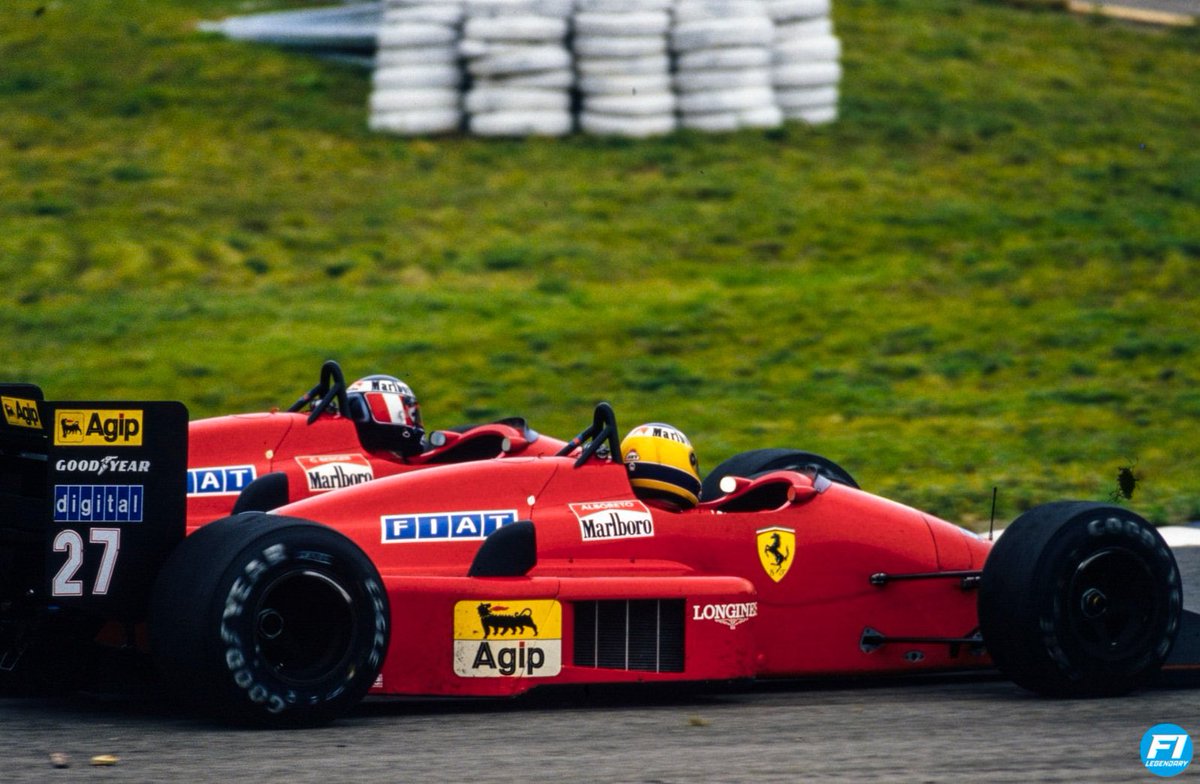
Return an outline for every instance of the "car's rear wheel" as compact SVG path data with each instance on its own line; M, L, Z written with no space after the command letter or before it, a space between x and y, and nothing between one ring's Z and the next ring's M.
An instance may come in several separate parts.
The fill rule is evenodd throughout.
M184 701L224 719L271 726L295 726L327 723L351 708L368 692L382 666L389 638L388 605L382 582L370 560L354 543L335 530L305 520L249 512L210 523L185 540L168 559L154 589L150 611L151 649L168 689Z
M776 470L808 471L824 476L832 481L855 488L860 487L852 476L839 465L820 455L806 451L780 448L752 450L735 455L719 464L706 476L702 484L701 498L704 502L722 498L725 494L720 488L720 480L727 476L753 477Z
M984 643L998 668L1017 684L1038 693L1057 696L1107 696L1125 693L1152 680L1167 658L1179 628L1182 611L1182 585L1173 554L1153 526L1125 508L1093 503L1065 502L1040 506L1020 516L1000 537L984 565L979 598L979 620Z

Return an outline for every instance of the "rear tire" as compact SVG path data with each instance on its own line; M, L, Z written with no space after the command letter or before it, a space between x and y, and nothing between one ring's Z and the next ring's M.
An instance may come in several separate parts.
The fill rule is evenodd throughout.
M821 455L799 450L775 448L753 450L738 454L720 463L707 475L702 484L701 499L706 502L722 497L726 494L719 489L720 481L726 476L737 476L750 478L773 471L784 470L801 471L808 470L813 471L835 482L858 489L859 485L847 471L837 464Z
M982 637L996 666L1018 685L1043 695L1088 697L1122 695L1154 679L1169 653L1179 629L1182 611L1182 584L1173 554L1153 526L1127 509L1098 503L1064 502L1039 506L1020 516L1000 537L984 564L979 597L979 618Z
M152 654L169 690L184 701L223 720L269 726L309 726L327 723L355 706L373 685L385 658L389 637L389 611L383 584L373 564L355 544L335 530L305 520L249 512L207 524L179 545L163 567L152 596L149 625Z

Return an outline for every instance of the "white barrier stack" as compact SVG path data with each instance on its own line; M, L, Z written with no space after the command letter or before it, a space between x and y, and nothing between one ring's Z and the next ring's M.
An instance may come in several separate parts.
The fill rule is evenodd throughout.
M668 133L676 129L676 98L673 90L667 37L671 24L671 0L577 0L573 22L575 62L581 106L580 127L584 132L602 135L645 137Z
M463 130L486 136L565 135L577 127L587 133L644 137L667 133L678 127L714 132L779 126L785 118L814 124L834 121L838 113L841 43L833 33L830 0L384 0L370 103L370 128L414 136Z
M837 118L841 70L840 61L841 47L839 39L833 34L830 0L766 0L768 11L775 25L773 56L773 84L778 102L786 119L798 119L811 124L831 122Z
M573 0L467 0L463 37L459 48L471 80L465 99L469 130L475 134L488 136L565 135L573 129L571 91L574 81L571 52L566 45Z
M383 23L378 32L369 108L369 127L374 130L406 135L424 135L453 132L460 129L462 122L461 96L463 76L458 60L457 44L460 34L463 12L461 0L386 0L383 12Z
M730 131L745 127L774 127L782 123L782 114L775 100L772 84L771 62L774 27L761 0L676 0L671 41L676 60L675 86L677 94L681 125L686 128L713 132Z

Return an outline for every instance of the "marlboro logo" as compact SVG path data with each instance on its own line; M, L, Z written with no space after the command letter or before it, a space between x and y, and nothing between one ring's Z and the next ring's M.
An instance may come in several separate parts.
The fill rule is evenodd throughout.
M313 493L322 493L368 482L374 479L373 469L367 458L360 454L296 457L296 461L304 471L309 491Z

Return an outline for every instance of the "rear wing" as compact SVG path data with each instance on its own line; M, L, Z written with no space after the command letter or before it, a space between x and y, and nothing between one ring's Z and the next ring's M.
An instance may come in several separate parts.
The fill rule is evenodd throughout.
M185 534L188 410L181 403L136 401L45 401L35 385L0 385L0 515L0 563L15 570L0 586L10 599L14 590L51 605L82 610L111 619L134 620L143 618L151 586L164 559Z
M45 493L46 465L48 437L42 426L40 409L43 399L42 391L37 386L29 384L2 384L0 388L0 549L35 541L35 529L30 521L38 516L42 507L40 500Z

